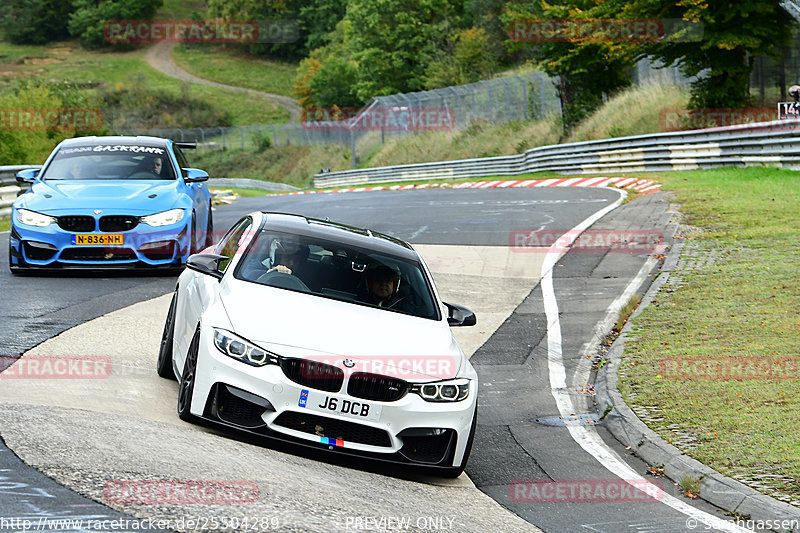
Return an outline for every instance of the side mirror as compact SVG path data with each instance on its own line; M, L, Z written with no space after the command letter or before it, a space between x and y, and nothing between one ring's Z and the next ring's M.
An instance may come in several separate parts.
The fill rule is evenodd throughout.
M209 176L207 172L203 170L199 169L191 168L185 168L181 169L185 172L185 177L184 179L186 183L203 182L208 180Z
M29 168L17 172L16 177L16 181L19 183L31 183L34 181L40 170L40 168Z
M477 321L475 314L467 308L459 305L443 302L448 309L448 322L449 326L472 326L476 325Z
M228 259L228 257L215 254L194 254L189 257L186 264L187 268L215 278L219 280L223 277L223 273L219 271L219 261Z

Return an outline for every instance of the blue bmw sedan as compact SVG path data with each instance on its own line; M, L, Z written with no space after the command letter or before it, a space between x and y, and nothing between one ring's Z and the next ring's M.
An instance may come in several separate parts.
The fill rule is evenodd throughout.
M40 169L26 169L17 174L17 182L31 184L30 189L15 201L12 208L9 259L9 267L13 273L34 269L181 268L190 255L213 243L213 224L209 191L203 182L209 179L206 172L189 166L181 149L194 148L193 143L179 143L163 138L117 136L113 137L84 137L65 140L57 146Z

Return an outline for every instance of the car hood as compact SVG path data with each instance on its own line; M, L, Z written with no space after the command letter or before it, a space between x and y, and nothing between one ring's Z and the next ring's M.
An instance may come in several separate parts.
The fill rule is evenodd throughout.
M177 180L160 181L150 180L89 180L85 181L67 180L61 181L52 180L41 182L36 182L29 193L22 195L18 200L17 207L22 207L47 214L85 209L122 208L130 212L146 214L156 212L174 207L179 195Z
M309 358L339 367L346 372L364 371L401 378L409 381L454 378L466 359L446 322L426 319L272 287L232 279L219 296L235 333L281 356Z

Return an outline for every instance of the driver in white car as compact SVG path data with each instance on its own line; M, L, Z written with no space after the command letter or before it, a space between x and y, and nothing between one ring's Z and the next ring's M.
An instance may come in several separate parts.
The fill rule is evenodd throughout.
M298 276L298 271L309 256L309 246L286 240L282 241L275 239L272 244L270 251L270 264L273 266L267 270L267 273L275 271L286 274Z

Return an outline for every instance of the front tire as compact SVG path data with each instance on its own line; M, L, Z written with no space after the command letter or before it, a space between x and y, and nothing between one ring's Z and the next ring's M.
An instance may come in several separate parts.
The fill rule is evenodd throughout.
M190 254L194 254L198 253L197 232L196 224L197 224L195 213L193 211L192 216L191 226L190 245Z
M199 353L200 330L199 325L190 344L187 354L182 375L180 381L177 409L178 415L180 419L191 423L195 418L190 411L196 377L198 353Z
M176 307L177 303L177 288L173 295L162 335L157 364L157 372L160 377L173 380L177 379L174 372L173 363L173 347Z
M215 244L213 233L213 218L211 206L209 206L208 214L206 235L205 242L205 249Z

